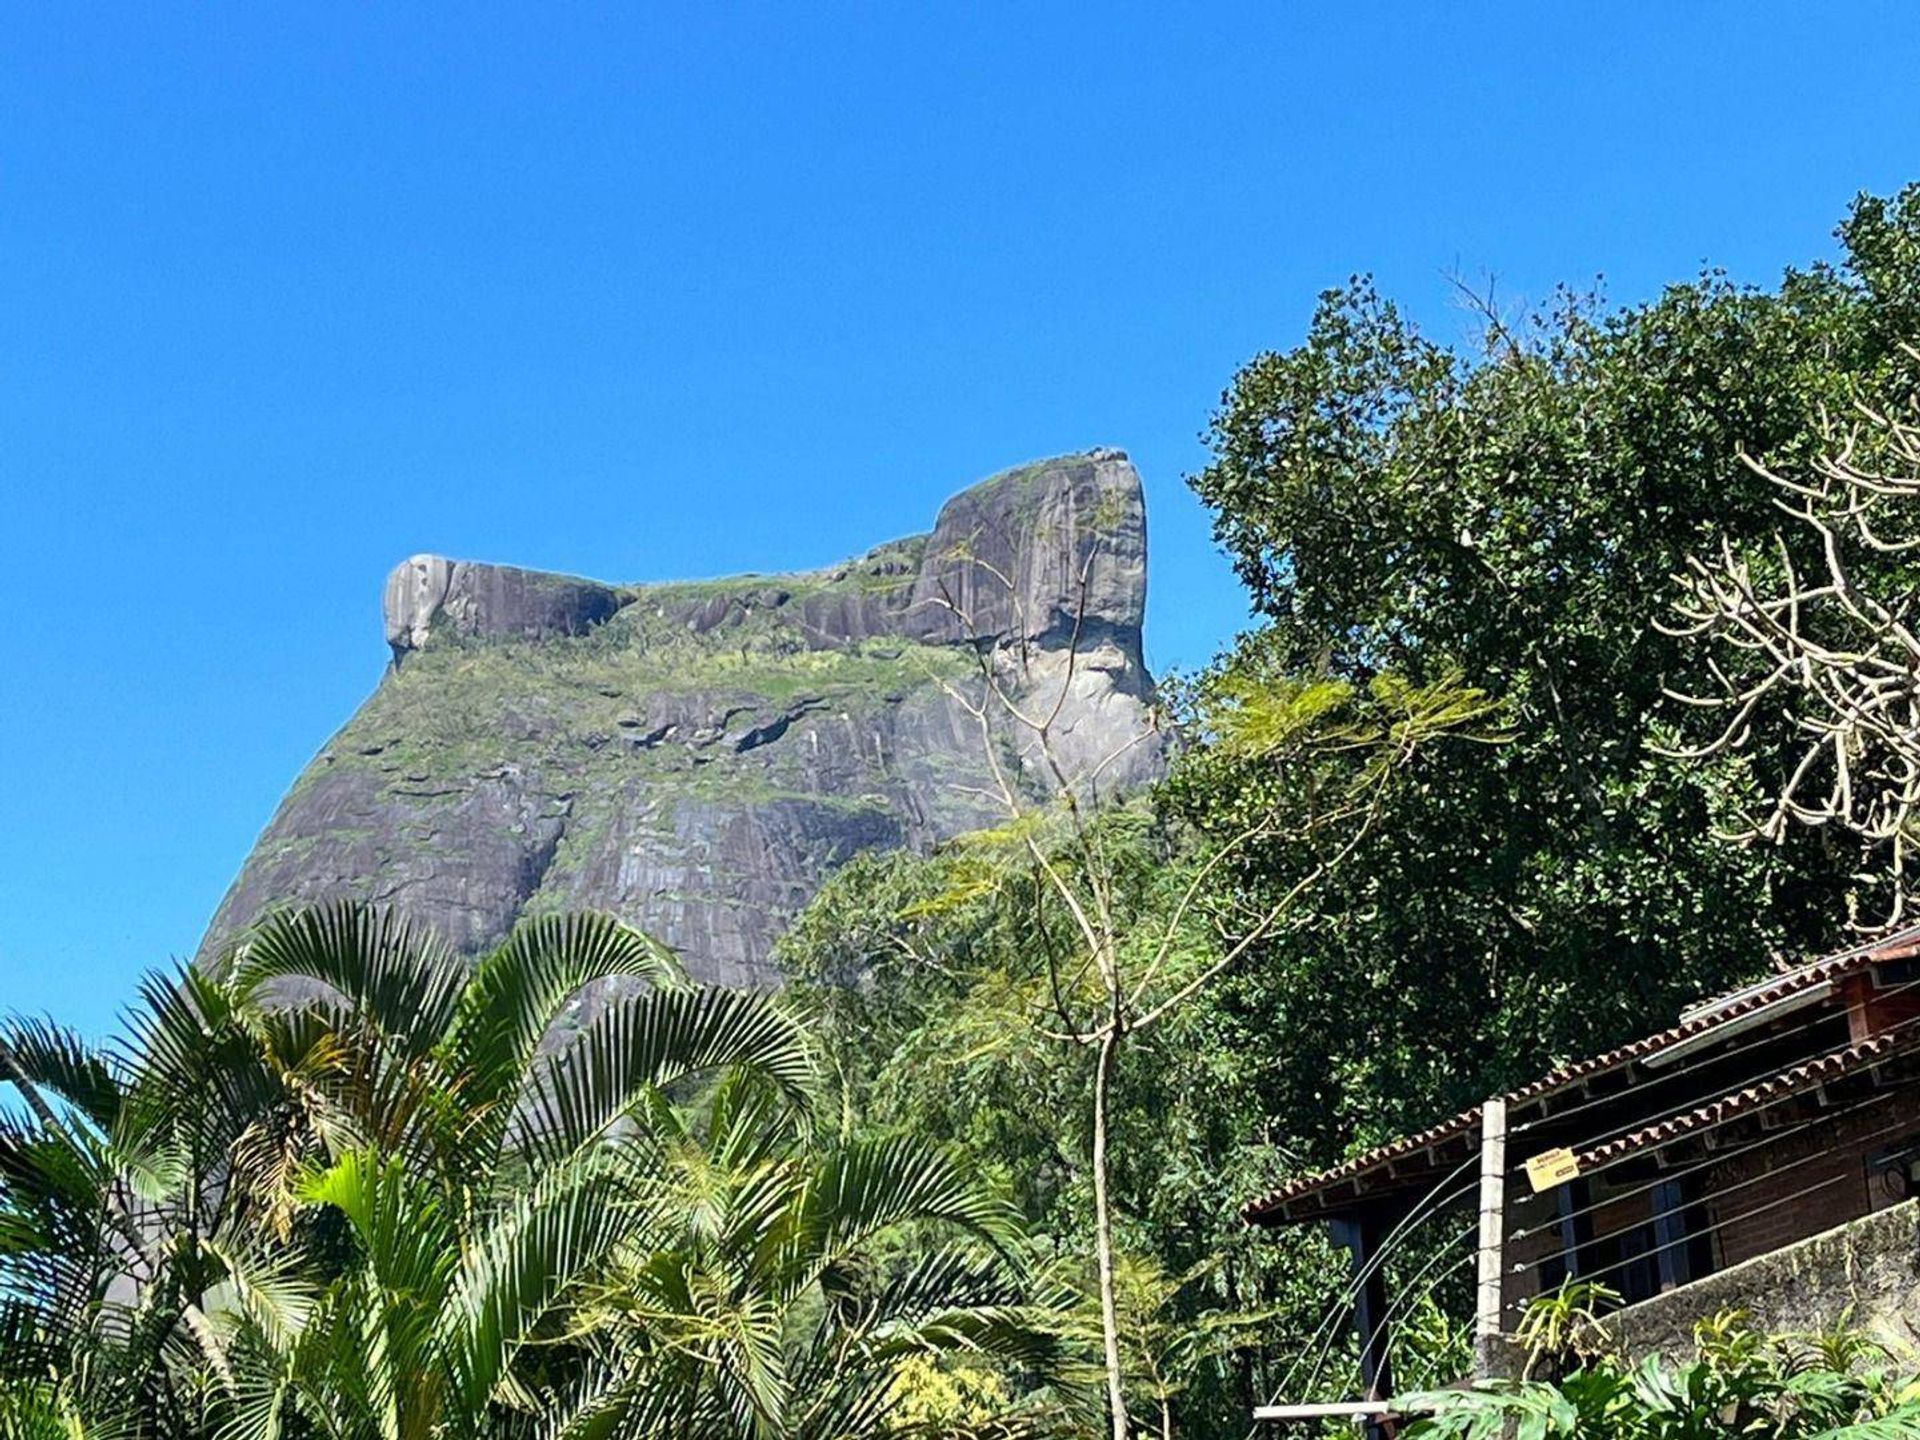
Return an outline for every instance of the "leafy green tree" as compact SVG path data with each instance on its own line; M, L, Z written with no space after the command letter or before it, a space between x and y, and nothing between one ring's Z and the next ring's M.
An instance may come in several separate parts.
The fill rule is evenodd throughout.
M1920 641L1916 636L1916 571L1910 557L1920 542L1920 408L1910 392L1897 405L1860 395L1850 416L1822 421L1830 449L1804 474L1778 474L1750 457L1742 457L1774 490L1784 521L1761 546L1743 550L1724 536L1714 554L1690 557L1676 617L1665 629L1705 651L1715 686L1709 693L1673 695L1708 721L1703 742L1681 756L1762 760L1755 804L1735 839L1778 843L1792 826L1835 826L1863 845L1867 865L1849 899L1857 929L1887 932L1907 920L1914 883L1915 840L1920 838ZM1774 744L1788 759L1778 771L1764 764L1766 744L1784 728L1798 744Z
M901 1125L959 1144L1006 1185L1083 1289L1083 1334L1102 1344L1103 1320L1091 1257L1095 1218L1086 1171L1092 1140L1085 1053L1047 1034L1054 1012L1049 963L1063 968L1077 941L1065 908L1048 904L1042 878L1007 868L1000 838L981 837L930 857L875 856L856 861L830 884L785 942L781 959L802 998L819 1010L823 1047L833 1056L846 1110L879 1125ZM1117 1061L1110 1102L1116 1330L1129 1409L1185 1431L1242 1426L1259 1387L1255 1359L1293 1334L1304 1345L1326 1292L1325 1242L1307 1235L1299 1247L1275 1247L1246 1230L1222 1195L1254 1193L1277 1180L1284 1162L1262 1138L1267 1123L1246 1080L1273 1037L1239 1030L1240 1019L1217 1004L1218 987L1202 987L1161 1022L1132 1037ZM1202 861L1142 803L1103 815L1096 840L1114 914L1139 925L1123 964L1141 965ZM1213 898L1187 912L1171 965L1182 976L1201 974L1220 957Z
M1790 472L1820 455L1822 418L1908 362L1920 191L1891 202L1861 201L1841 231L1845 263L1790 272L1776 289L1742 288L1713 273L1624 310L1568 294L1522 325L1489 311L1479 347L1460 351L1427 338L1364 280L1325 296L1303 345L1257 357L1236 376L1211 424L1212 463L1193 480L1264 622L1195 687L1198 695L1253 675L1328 672L1360 682L1386 668L1414 679L1454 672L1507 702L1512 744L1438 753L1418 785L1400 788L1361 851L1317 896L1319 918L1265 947L1244 999L1297 1044L1275 1048L1264 1102L1308 1161L1391 1136L1523 1078L1554 1058L1588 1051L1666 1020L1689 999L1840 940L1861 846L1833 833L1788 832L1767 846L1725 844L1793 747L1784 723L1762 729L1744 756L1683 759L1659 752L1678 716L1664 692L1712 685L1699 648L1660 631L1688 557L1727 540L1739 550L1765 541L1779 521L1772 490L1741 461L1744 453ZM1201 826L1245 803L1252 776L1229 757L1204 751L1176 777L1167 802ZM1266 880L1255 856L1236 879L1262 894L1288 882L1284 863Z
M1747 1436L1762 1440L1888 1440L1920 1434L1920 1380L1885 1348L1843 1324L1814 1335L1764 1335L1753 1331L1739 1312L1724 1312L1697 1325L1694 1357L1673 1365L1654 1355L1635 1365L1613 1353L1594 1354L1556 1381L1525 1380L1406 1396L1409 1412L1424 1416L1406 1430L1410 1440L1496 1440L1505 1436L1576 1436L1583 1440L1707 1440L1719 1436Z

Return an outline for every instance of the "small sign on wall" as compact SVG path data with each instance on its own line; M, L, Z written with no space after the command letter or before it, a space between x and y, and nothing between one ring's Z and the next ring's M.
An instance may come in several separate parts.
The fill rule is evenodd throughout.
M1527 1160L1525 1167L1533 1192L1540 1193L1578 1177L1579 1169L1574 1153L1566 1147L1559 1147L1536 1155Z

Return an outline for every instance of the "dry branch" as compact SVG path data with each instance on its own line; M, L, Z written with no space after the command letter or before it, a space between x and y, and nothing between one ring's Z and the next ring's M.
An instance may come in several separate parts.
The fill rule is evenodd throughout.
M1705 649L1712 693L1666 692L1677 703L1714 716L1710 735L1696 745L1666 751L1689 760L1752 751L1757 728L1788 735L1780 777L1745 823L1727 832L1736 841L1781 843L1792 826L1836 826L1864 840L1872 861L1857 878L1887 898L1872 917L1851 916L1856 928L1875 933L1903 923L1913 903L1913 851L1920 810L1920 639L1915 636L1920 569L1909 570L1903 556L1920 548L1920 409L1900 415L1862 405L1843 423L1822 415L1829 451L1802 479L1783 475L1743 452L1741 460L1774 488L1774 504L1789 521L1758 554L1742 554L1725 540L1711 557L1694 557L1676 580L1681 589L1674 621L1658 625L1665 634L1696 641Z

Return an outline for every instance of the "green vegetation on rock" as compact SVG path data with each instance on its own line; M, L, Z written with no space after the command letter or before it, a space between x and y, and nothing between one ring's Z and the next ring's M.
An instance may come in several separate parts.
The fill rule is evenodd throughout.
M1050 626L1080 579L1067 554L1121 540L1086 596L1117 653L1077 688L1065 715L1095 738L1144 714L1151 685L1140 664L1138 631L1145 580L1144 522L1138 477L1120 454L1103 451L1024 466L949 501L932 534L890 542L839 565L802 573L622 586L422 555L401 563L385 587L386 631L396 662L369 699L296 782L222 907L204 947L213 957L270 904L343 895L398 903L469 951L495 943L521 915L597 905L662 931L704 978L754 985L778 980L767 957L780 930L835 866L870 848L924 848L979 824L990 777L963 691L977 686L977 650L1018 638L1056 654L1060 640L1025 631L1024 614ZM950 586L991 601L976 634L946 607ZM983 546L998 579L978 590L960 553ZM1133 756L1115 780L1158 773L1158 749Z

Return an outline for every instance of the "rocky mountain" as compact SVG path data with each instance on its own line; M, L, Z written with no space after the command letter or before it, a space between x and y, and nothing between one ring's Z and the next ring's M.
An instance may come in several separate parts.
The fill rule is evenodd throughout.
M587 906L617 912L679 948L696 978L728 984L776 983L772 942L833 868L870 847L924 847L1001 818L987 745L1017 786L1052 785L1029 734L1003 722L981 732L982 658L1035 713L1056 713L1053 750L1074 783L1121 787L1152 776L1163 762L1140 645L1146 581L1145 516L1139 477L1122 451L1096 450L996 474L949 500L929 535L895 541L829 570L703 582L624 585L425 555L405 561L388 577L384 610L393 663L369 699L296 780L218 910L201 953L217 957L267 906L346 894L401 906L470 952L496 941L525 913Z

